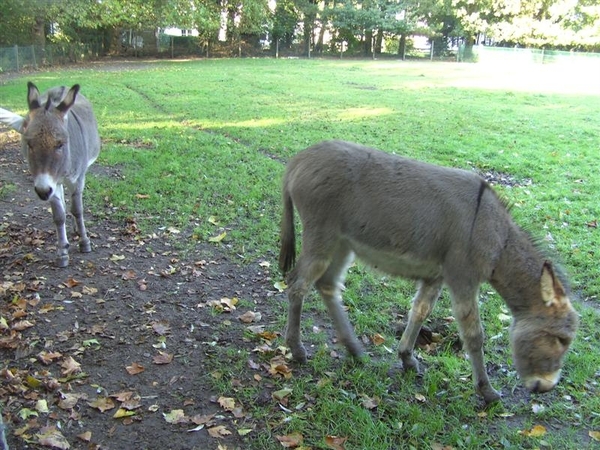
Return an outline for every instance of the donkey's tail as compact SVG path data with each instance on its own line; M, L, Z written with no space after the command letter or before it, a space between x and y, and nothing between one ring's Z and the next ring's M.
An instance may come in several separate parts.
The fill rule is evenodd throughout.
M295 250L296 252L294 221L294 207L292 199L287 188L284 185L283 196L283 212L280 231L280 244L279 267L284 276L293 268L296 258Z

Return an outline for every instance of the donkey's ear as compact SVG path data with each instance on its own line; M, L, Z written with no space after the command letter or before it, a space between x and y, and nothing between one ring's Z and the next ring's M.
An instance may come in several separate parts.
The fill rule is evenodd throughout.
M541 279L541 288L542 298L547 307L564 305L570 302L567 296L563 285L555 274L551 262L545 261L542 268Z
M66 114L69 109L74 104L75 100L80 88L80 84L75 84L68 92L66 96L56 108L59 111L64 115Z
M30 111L37 109L41 106L39 102L39 96L40 94L38 88L30 80L27 85L28 87L27 101Z

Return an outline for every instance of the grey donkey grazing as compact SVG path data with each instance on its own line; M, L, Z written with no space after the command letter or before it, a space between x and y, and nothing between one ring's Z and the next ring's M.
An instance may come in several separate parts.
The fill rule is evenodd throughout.
M0 111L0 119L20 132L22 136L22 152L28 161L30 171L34 179L34 188L39 198L50 203L57 232L57 258L56 262L59 267L67 267L69 260L68 248L69 244L66 231L66 209L63 184L67 186L71 193L71 212L75 219L79 240L80 252L91 252L91 244L84 225L82 195L85 183L85 176L89 167L99 155L101 144L96 120L90 102L79 93L80 86L76 84L70 89L63 87L55 87L40 95L39 89L29 81L27 98L30 113L19 123L18 116L4 110Z
M339 338L352 356L360 357L364 352L342 307L341 294L346 273L355 256L387 274L418 280L418 287L399 346L399 356L405 369L420 370L413 351L420 328L430 313L444 285L450 290L453 311L465 349L470 357L475 387L486 403L497 401L500 396L490 383L485 367L483 349L484 335L478 308L479 286L487 280L502 297L513 314L510 339L515 366L526 387L533 392L550 391L559 381L563 359L574 337L578 324L578 316L568 297L568 286L528 235L515 224L505 206L486 182L474 173L427 164L347 142L331 141L315 145L299 153L289 162L283 181L283 211L279 265L284 274L292 270L288 277L289 306L286 333L286 341L296 361L306 362L307 354L299 336L303 299L314 284L325 302ZM298 212L303 226L301 254L295 263L294 205Z

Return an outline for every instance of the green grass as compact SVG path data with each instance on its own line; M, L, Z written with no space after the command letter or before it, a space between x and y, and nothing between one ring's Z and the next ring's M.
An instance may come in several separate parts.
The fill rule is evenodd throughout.
M496 389L501 389L510 400L484 411L471 386L469 363L447 342L431 355L420 352L429 370L421 380L412 376L389 378L387 374L396 357L382 347L367 345L373 356L363 365L331 359L332 342L327 333L312 334L312 325L328 326L325 309L315 297L307 302L304 334L314 356L306 368L295 368L292 380L273 380L273 388L292 387L288 414L276 405L257 405L255 388L237 389L236 396L252 414L259 432L250 435L253 449L282 448L274 437L300 431L308 447L326 449L325 435L347 436L346 449L360 449L368 442L371 449L426 448L436 443L461 448L563 448L592 445L587 431L600 429L598 378L600 338L597 313L586 305L598 306L600 230L593 223L600 218L600 85L583 74L562 72L552 65L518 69L468 65L365 61L267 60L215 60L150 63L144 69L120 72L83 70L48 72L28 76L42 89L58 84L81 83L83 92L95 105L104 145L98 164L118 173L114 176L91 174L85 196L88 207L100 214L108 209L117 221L133 217L146 233L165 226L180 229L188 244L204 243L225 231L225 239L213 245L244 261L269 260L275 265L280 211L280 180L286 159L319 140L334 138L350 140L443 165L504 173L518 182L514 187L497 187L511 203L516 220L551 248L571 276L582 316L581 331L566 361L563 381L551 394L510 402L512 389L521 389L508 351L507 324L498 318L504 307L500 298L484 285L482 313L487 335L486 354ZM408 310L413 284L387 278L358 266L351 268L345 298L358 335L367 338L379 332L390 350L397 348L394 326ZM232 389L228 382L246 370L245 359L225 352L206 371L220 370L225 374L214 386L225 393ZM25 77L0 86L1 106L24 113ZM539 438L522 436L519 432L540 423L546 425L549 433ZM433 317L439 321L451 314L448 299L441 299ZM283 329L285 307L273 304L281 313L273 330ZM361 401L366 397L380 399L377 408L367 409ZM531 401L545 406L542 413L532 413ZM414 394L424 395L426 402L419 401Z

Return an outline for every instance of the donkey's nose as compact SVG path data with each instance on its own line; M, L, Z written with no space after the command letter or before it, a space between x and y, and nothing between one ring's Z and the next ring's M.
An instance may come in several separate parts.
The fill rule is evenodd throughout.
M555 387L559 380L560 376L560 371L542 376L532 376L525 380L525 385L530 392L538 393L542 393L547 392L551 390Z
M35 191L40 199L45 201L49 199L52 195L53 191L51 187L43 188L35 187Z

